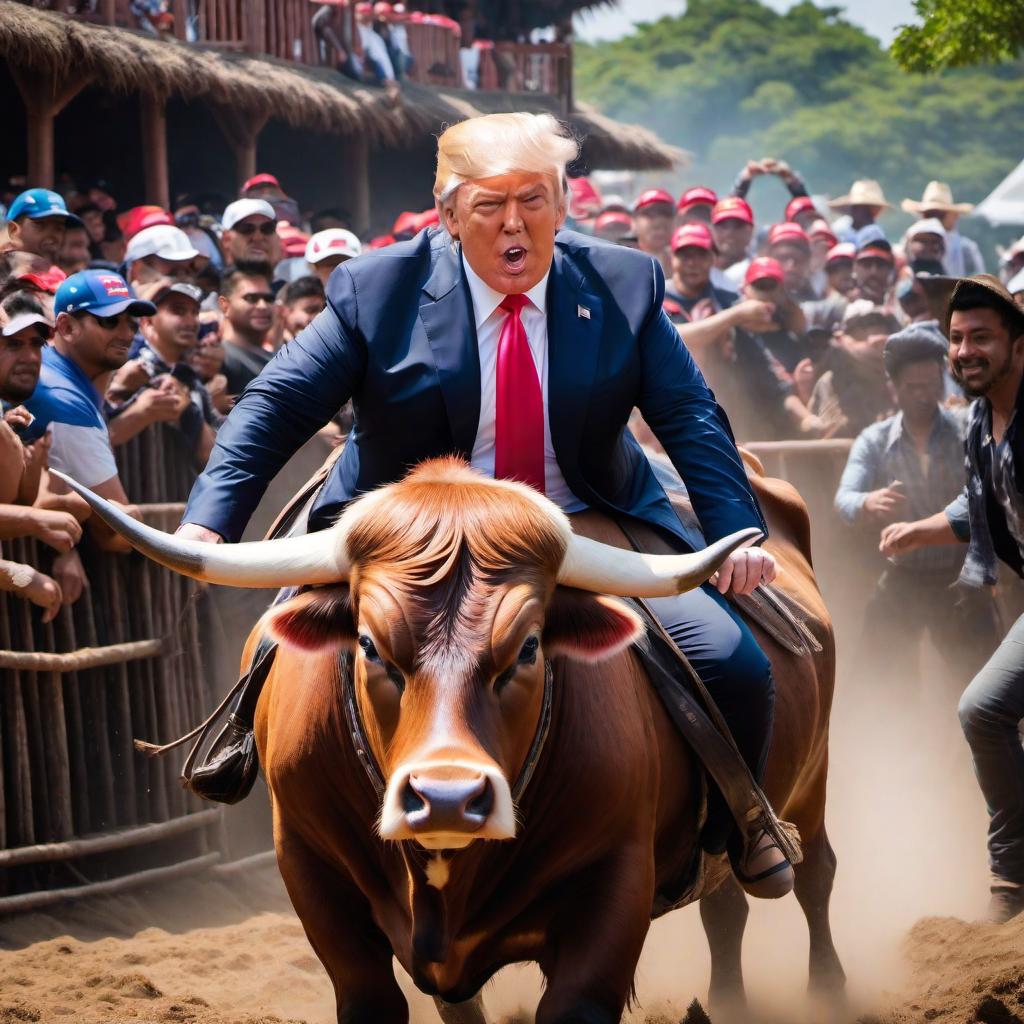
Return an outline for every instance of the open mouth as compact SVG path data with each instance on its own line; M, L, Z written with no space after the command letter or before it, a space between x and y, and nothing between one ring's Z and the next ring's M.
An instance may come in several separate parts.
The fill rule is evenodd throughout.
M519 246L513 246L506 250L502 255L502 264L506 273L513 274L521 273L525 266L527 255L527 250Z

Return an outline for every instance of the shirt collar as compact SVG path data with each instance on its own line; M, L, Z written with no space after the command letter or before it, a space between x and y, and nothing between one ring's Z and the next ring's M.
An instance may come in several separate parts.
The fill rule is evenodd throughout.
M475 325L477 329L494 313L506 296L490 287L473 269L463 256L462 262L470 290L474 311ZM525 294L530 301L542 314L546 314L546 301L547 285L550 273L550 266L542 279Z
M959 436L959 432L955 418L952 413L942 407L938 407L929 435L928 446L932 446L936 439L950 430ZM887 433L886 448L890 449L904 437L903 412L898 412L892 419Z
M78 364L68 357L61 354L52 344L44 347L42 357L43 365L51 368L67 382L85 395L98 410L102 407L102 398L96 386L88 377Z

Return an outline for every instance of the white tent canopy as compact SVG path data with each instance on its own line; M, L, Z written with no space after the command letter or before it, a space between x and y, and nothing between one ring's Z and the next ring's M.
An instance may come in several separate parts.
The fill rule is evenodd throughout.
M994 225L1024 225L1024 160L973 210L974 216L982 216Z

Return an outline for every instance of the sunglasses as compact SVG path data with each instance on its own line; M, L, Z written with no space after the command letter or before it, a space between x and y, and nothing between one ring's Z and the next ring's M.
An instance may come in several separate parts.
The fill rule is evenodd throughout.
M266 237L270 237L276 233L276 224L273 222L266 222L258 225L250 223L236 225L232 230L244 237L249 237L253 235L257 232Z
M109 331L115 331L122 322L127 323L133 334L137 333L139 324L138 318L132 316L125 312L112 316L101 316L85 311L81 311L72 315L79 319L85 316L89 316L103 329Z
M263 293L257 292L252 292L240 296L243 301L250 305L254 306L262 301L269 305L273 304L275 300L275 296L273 292L267 292Z

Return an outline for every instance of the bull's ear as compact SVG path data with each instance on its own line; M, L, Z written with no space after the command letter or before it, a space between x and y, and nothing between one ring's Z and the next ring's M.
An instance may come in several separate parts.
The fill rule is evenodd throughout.
M270 609L264 616L264 626L277 642L311 652L340 649L355 643L356 633L348 586L317 588L303 593Z
M575 659L596 662L609 658L621 652L641 636L644 628L640 617L619 600L568 587L557 587L547 612L543 636L544 651L549 656L564 656Z

